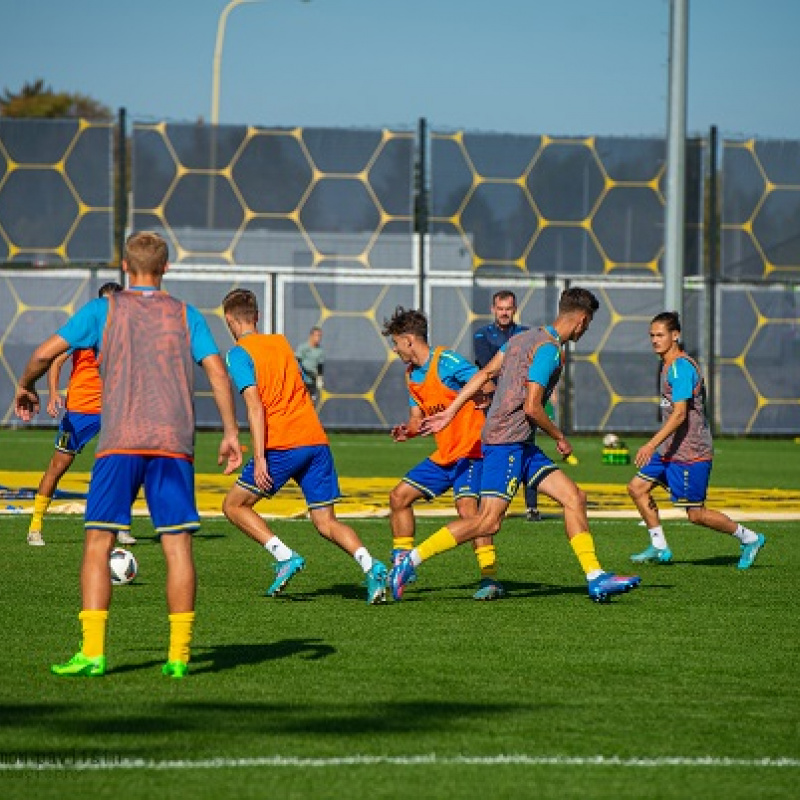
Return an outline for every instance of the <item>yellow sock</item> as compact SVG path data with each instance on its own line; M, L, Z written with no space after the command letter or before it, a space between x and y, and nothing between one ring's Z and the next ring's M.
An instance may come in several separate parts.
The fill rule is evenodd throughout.
M78 617L81 623L83 640L81 650L84 655L92 658L104 655L105 649L105 637L108 614L108 610L82 610Z
M495 577L497 573L497 566L496 549L493 544L481 546L475 549L475 555L476 555L482 578L491 577Z
M170 632L170 637L168 657L168 661L180 661L184 663L188 663L190 658L190 645L192 637L192 632L195 616L195 612L183 612L181 613L169 614Z
M587 575L593 572L602 571L597 557L595 551L594 543L591 534L587 531L578 534L570 539L570 543L575 554L579 561L582 568Z
M414 537L393 537L393 549L407 551L413 549L414 545Z
M41 532L43 523L43 518L48 509L51 502L52 498L36 493L34 501L33 512L29 528L29 532L37 531Z
M458 543L446 526L437 531L420 544L416 549L420 557L422 562L434 556L456 547Z

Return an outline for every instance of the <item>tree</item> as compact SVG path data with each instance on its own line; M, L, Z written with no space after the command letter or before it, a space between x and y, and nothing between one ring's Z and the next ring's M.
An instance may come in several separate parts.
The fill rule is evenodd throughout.
M20 91L15 93L6 88L0 96L0 116L12 118L78 118L107 121L113 118L112 112L107 106L88 96L78 93L54 92L51 87L46 85L43 79L37 79L30 83L26 82Z

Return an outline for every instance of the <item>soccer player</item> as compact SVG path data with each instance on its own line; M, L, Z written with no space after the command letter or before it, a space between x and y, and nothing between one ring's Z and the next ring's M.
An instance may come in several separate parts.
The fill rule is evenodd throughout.
M55 441L55 451L47 468L40 481L34 501L33 513L27 536L27 544L34 546L45 546L45 541L42 535L43 520L61 479L74 462L75 458L100 430L101 418L101 380L98 363L91 347L62 354L54 360L48 372L49 398L46 411L54 419L65 404L59 392L59 379L61 370L66 361L72 358L72 370L67 391L65 412L60 422ZM98 297L122 291L123 287L114 282L108 282L99 289ZM117 543L124 545L133 545L137 540L124 530L117 533Z
M529 330L528 327L515 323L514 318L517 311L516 294L511 291L506 290L497 292L493 295L491 309L494 319L492 323L476 330L473 337L473 345L475 362L479 368L484 368L507 341L514 335ZM526 510L526 517L528 521L541 521L541 516L538 506L537 493L534 487L526 485L524 491Z
M660 520L658 508L651 493L657 484L669 491L674 505L685 509L690 522L733 536L739 541L741 553L737 568L744 570L751 567L766 540L764 536L736 523L723 513L705 507L705 501L712 468L713 448L712 438L705 410L705 388L699 365L684 352L680 340L681 327L679 316L676 312L663 312L652 318L649 333L652 348L662 361L660 402L662 425L649 441L638 450L634 461L639 470L628 485L628 491L649 531L651 543L647 549L631 557L632 562L666 564L673 559Z
M448 425L463 405L478 392L486 381L497 378L497 387L482 435L484 457L479 510L477 517L450 522L416 547L390 572L390 585L394 599L402 599L404 588L414 577L420 564L430 558L476 537L496 534L500 529L506 511L521 482L529 483L563 506L565 530L571 546L585 574L590 599L602 603L614 595L629 591L640 583L640 578L619 576L603 571L598 560L588 524L585 493L540 450L532 438L537 427L554 439L559 452L564 458L572 454L572 447L564 434L546 414L545 405L561 375L565 343L579 340L588 328L599 303L592 293L580 287L572 287L562 292L556 321L547 327L527 331L511 338L486 366L473 376L445 410L424 420L421 425L422 431L434 433Z
M226 355L228 371L247 408L254 454L223 501L223 512L234 525L264 548L276 559L274 580L266 594L277 596L296 573L304 568L305 560L276 537L253 507L261 498L274 496L291 478L299 485L307 503L311 522L320 534L353 557L365 575L368 604L385 603L388 572L384 565L373 558L354 530L336 518L334 507L340 496L337 476L327 436L320 423L288 340L281 334L260 334L257 329L259 314L256 296L248 290L235 289L224 298L223 306L226 322L236 344Z
M320 392L324 386L324 368L325 352L321 345L322 337L322 329L315 326L310 329L308 341L297 348L295 354L302 369L303 379L307 389L313 401L317 400Z
M480 435L485 419L484 413L471 402L462 407L449 426L435 435L436 449L434 453L409 471L390 493L390 523L393 539L392 563L398 564L414 546L415 524L413 505L422 498L430 500L452 488L457 512L462 519L477 515L482 461ZM382 335L391 337L394 350L405 364L410 407L408 423L393 426L391 435L395 442L403 442L418 435L423 418L447 406L478 369L456 352L440 347L433 349L428 342L428 322L423 312L399 307L384 325ZM504 590L497 578L496 550L491 536L473 540L481 577L478 589L474 596L475 600L494 600L503 596Z
M28 421L40 406L35 384L59 355L70 349L92 348L97 354L102 378L102 425L87 499L84 552L80 575L82 607L79 617L83 634L81 650L68 662L50 667L56 675L98 677L106 672L105 639L112 587L108 560L118 531L130 529L132 504L143 485L150 514L165 556L167 568L166 590L170 629L168 658L161 671L166 677L183 678L188 672L196 590L196 575L192 552L192 532L200 528L194 493L194 362L205 370L223 423L223 437L219 449L219 464L227 460L226 475L241 466L241 455L232 394L223 362L205 320L197 310L159 290L168 265L168 246L157 233L141 232L128 237L123 256L123 270L129 274L130 289L91 301L34 352L16 389L15 408L18 417Z

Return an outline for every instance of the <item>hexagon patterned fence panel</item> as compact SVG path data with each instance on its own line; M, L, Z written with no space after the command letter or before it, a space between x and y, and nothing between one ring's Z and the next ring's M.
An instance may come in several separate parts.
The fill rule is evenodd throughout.
M322 327L325 353L325 385L317 404L323 424L330 428L385 429L408 418L408 410L403 366L391 349L391 343L380 334L385 321L399 305L409 308L416 307L416 288L413 278L399 278L388 285L385 280L365 276L304 278L281 276L278 281L278 291L284 312L279 321L282 330L295 348L307 339L311 326Z
M719 323L715 348L718 355L716 375L720 430L728 433L762 433L797 434L800 430L800 286L776 285L723 285L718 287Z
M459 236L475 270L510 276L516 273L572 275L659 276L663 250L665 140L599 138L554 138L547 136L515 136L504 134L472 134L461 132L431 134L431 270L454 270L452 252L433 248L438 236ZM692 141L687 152L686 253L686 275L699 274L701 266L700 234L702 218L702 144Z
M748 140L723 142L722 169L721 271L724 278L752 280L756 279L777 280L800 279L800 141L760 141Z
M80 120L29 120L0 119L0 262L31 262L36 264L107 263L113 258L113 180L112 147L114 129L113 124Z
M645 431L657 425L657 366L647 341L647 325L663 302L664 141L643 139L581 138L433 132L427 169L431 205L424 264L417 263L418 243L414 236L415 133L387 130L275 129L159 124L133 126L133 227L160 229L170 241L174 269L168 274L167 289L197 306L207 317L222 349L231 343L221 318L220 299L234 286L247 286L260 294L264 329L284 332L297 347L312 325L321 325L328 356L327 383L318 407L326 426L383 429L407 414L402 368L379 330L397 305L425 307L429 312L432 343L454 348L471 358L474 327L488 322L492 291L506 287L516 291L523 323L536 326L554 318L559 292L571 280L596 291L602 305L587 335L572 351L559 407L575 431ZM722 433L796 433L800 424L800 186L800 142L724 142L721 205L721 282L700 279L703 146L694 141L689 148L684 336L688 350L710 369L714 419ZM107 262L112 256L113 127L105 123L1 120L0 125L0 262ZM67 269L0 272L0 405L3 422L10 423L13 386L33 348L116 272ZM198 422L216 425L216 413L202 372L198 380Z
M414 133L388 130L268 129L237 126L160 125L133 125L133 228L163 231L172 246L174 261L184 264L233 264L289 268L374 269L409 271L413 268L412 210Z
M76 310L95 297L104 282L119 279L118 272L109 270L93 271L86 269L61 269L41 271L0 271L0 384L0 424L14 423L13 404L15 387L28 360L37 346L56 331ZM41 380L38 387L43 398L42 409L47 403L46 382ZM43 410L38 421L45 424L52 422Z

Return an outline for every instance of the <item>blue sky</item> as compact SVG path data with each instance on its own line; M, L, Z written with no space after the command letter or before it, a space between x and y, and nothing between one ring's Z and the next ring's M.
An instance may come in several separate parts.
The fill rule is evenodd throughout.
M238 7L229 16L220 76L220 122L272 126L413 127L422 116L435 128L560 135L664 135L666 124L669 0L311 0L268 0ZM87 93L113 108L126 107L131 120L193 121L210 116L213 53L218 20L227 0L0 0L0 88L14 90L39 76L57 90ZM800 98L799 0L690 0L688 130L700 134L716 123L723 135L800 138Z

